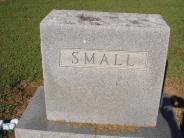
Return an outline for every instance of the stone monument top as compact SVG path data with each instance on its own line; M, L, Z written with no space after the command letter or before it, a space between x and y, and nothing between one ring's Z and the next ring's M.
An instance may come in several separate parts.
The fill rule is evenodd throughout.
M165 28L163 27L169 28L165 22L159 14L148 14L128 13L123 13L103 12L88 11L68 10L52 10L54 11L50 12L48 16L47 15L43 21L42 19L42 23L49 23L49 22L53 23L69 25L88 25L107 26L114 27L112 26L119 27L123 26L130 27L139 27L146 28L144 27L157 28L161 28L159 27Z

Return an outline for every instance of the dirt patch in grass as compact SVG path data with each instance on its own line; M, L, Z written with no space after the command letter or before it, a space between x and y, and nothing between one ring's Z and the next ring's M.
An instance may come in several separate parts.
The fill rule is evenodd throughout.
M40 80L39 80L31 83L24 81L23 81L19 83L14 87L11 89L11 93L10 91L7 96L3 98L2 103L3 104L5 105L5 109L3 111L1 115L0 113L0 118L4 120L8 120L14 118L20 118L22 114L26 108L31 98L34 94L38 86L42 85L42 81Z
M179 99L179 101L177 101L181 103L176 103L174 104L178 104L175 106L181 106L179 107L173 107L174 113L175 111L177 121L179 125L183 130L182 130L184 133L184 128L182 128L184 124L184 107L180 107L184 105L184 103L182 103L184 99L184 78L173 78L175 79L170 79L166 80L165 87L165 93L171 97L178 97Z
M38 80L31 83L25 82L27 81L22 81L19 83L14 87L11 90L6 97L2 99L1 104L7 105L6 106L4 110L0 115L0 119L7 120L9 120L15 118L20 118L23 113L25 110L30 100L33 96L37 88L41 85L43 85L42 80ZM14 131L2 131L4 132L0 133L0 138L15 138Z
M184 99L184 78L176 78L172 79L167 79L165 85L165 89L164 89L166 94L170 96L177 95L175 96L183 97Z

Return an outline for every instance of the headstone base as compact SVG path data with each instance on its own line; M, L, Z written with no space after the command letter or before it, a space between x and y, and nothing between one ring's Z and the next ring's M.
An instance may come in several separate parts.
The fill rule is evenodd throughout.
M98 133L95 129L89 128L79 128L63 123L56 124L49 121L47 121L46 114L45 104L44 91L43 87L39 87L37 91L20 120L19 123L15 129L15 132L16 138L49 138L112 138L143 137L150 138L154 137L159 138L168 138L175 137L180 138L181 134L179 130L175 121L173 112L172 111L170 106L168 105L165 106L167 100L163 100L163 104L159 113L156 127L153 127L139 128L132 131L128 131L116 133L106 132ZM169 122L166 120L170 117Z

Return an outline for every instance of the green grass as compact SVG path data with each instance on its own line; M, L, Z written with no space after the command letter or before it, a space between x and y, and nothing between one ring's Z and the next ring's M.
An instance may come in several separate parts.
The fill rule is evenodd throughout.
M171 78L178 77L184 77L184 0L0 0L0 93L1 97L6 95L10 88L15 85L21 80L34 81L32 80L42 79L42 69L41 65L39 24L43 17L44 17L53 9L77 9L102 11L123 12L153 13L157 13L161 14L168 23L171 28L171 34L169 52L169 57L168 55L169 63L167 77Z

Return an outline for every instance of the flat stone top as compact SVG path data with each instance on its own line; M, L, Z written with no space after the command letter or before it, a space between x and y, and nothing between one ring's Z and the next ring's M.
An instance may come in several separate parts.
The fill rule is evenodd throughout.
M61 24L70 25L78 25L97 26L118 26L137 27L143 27L158 28L162 28L164 27L169 28L165 21L163 19L159 14L148 14L128 13L123 13L103 12L87 11L67 10L52 10L49 14L49 15L44 18L41 23L48 23L48 22Z

